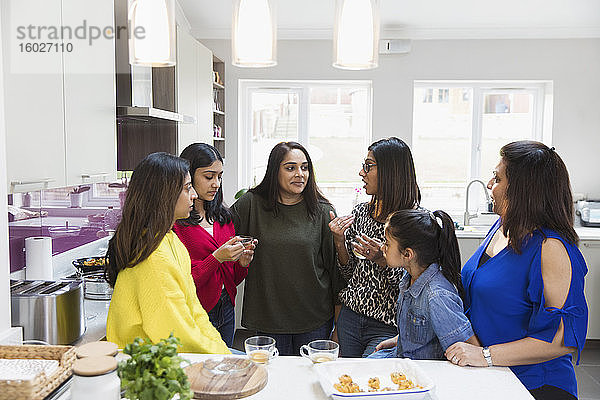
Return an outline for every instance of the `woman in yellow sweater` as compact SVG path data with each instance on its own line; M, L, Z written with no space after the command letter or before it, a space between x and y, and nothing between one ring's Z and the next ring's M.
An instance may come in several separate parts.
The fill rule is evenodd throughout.
M114 289L107 319L107 339L118 344L122 348L136 337L148 338L154 343L169 336L170 332L181 339L183 352L226 354L230 352L219 333L210 322L207 314L199 302L191 273L191 261L187 250L171 229L177 219L187 218L197 195L193 188L189 173L189 165L186 160L164 153L154 153L147 156L136 168L132 176L122 212L122 220L109 244L108 255L108 264L105 271L106 278Z

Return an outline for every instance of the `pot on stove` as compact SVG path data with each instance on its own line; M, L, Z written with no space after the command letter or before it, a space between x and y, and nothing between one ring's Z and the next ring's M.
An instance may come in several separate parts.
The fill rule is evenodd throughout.
M110 287L109 283L105 280L103 271L99 273L94 273L88 274L83 276L84 286L84 295L85 299L94 300L110 300L114 289Z
M73 264L77 270L76 278L84 281L84 295L85 299L94 300L110 300L112 295L113 290L104 278L104 268L107 261L105 257L88 257L74 260Z

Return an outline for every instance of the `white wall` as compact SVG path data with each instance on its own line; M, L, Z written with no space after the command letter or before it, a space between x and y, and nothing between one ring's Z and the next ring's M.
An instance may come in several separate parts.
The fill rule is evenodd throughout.
M278 66L264 69L245 69L231 66L230 40L204 40L200 39L217 57L226 60L226 164L224 184L226 200L230 202L238 187L237 178L239 144L237 140L237 103L238 79L369 79L373 81L373 139L395 135L411 143L412 125L412 89L414 80L438 79L493 80L554 80L553 144L569 168L574 192L600 194L600 180L597 175L600 170L600 39L548 40L429 40L413 41L411 53L404 55L381 55L379 68L369 71L344 71L331 67L332 42L321 40L283 40L278 42Z
M7 184L6 167L6 140L4 110L4 104L3 63L0 61L0 336L3 336L9 329L11 324L10 307L9 278L9 272L8 233ZM0 45L0 60L2 60L2 46ZM2 43L2 30L0 30L0 44ZM0 21L3 10L0 6Z

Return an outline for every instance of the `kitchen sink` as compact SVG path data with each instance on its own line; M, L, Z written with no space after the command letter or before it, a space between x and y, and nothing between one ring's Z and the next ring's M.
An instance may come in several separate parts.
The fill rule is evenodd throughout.
M470 222L468 226L483 226L488 228L496 222L499 217L497 214L493 213L489 213L485 212L487 213L482 213L477 215L477 217L471 218Z
M465 232L482 233L486 234L489 230L491 226L492 225L468 225L470 226L465 226L461 231Z

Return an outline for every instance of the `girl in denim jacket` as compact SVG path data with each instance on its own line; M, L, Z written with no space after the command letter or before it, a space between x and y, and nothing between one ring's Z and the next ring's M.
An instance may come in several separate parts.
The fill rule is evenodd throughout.
M397 302L397 316L398 336L381 342L370 358L404 357L415 359L443 359L445 350L452 344L462 341L474 342L474 334L470 323L464 313L462 298L464 293L461 280L460 254L452 220L444 211L402 210L394 213L388 217L385 227L385 242L382 247L388 267L404 269L399 285L400 292Z

